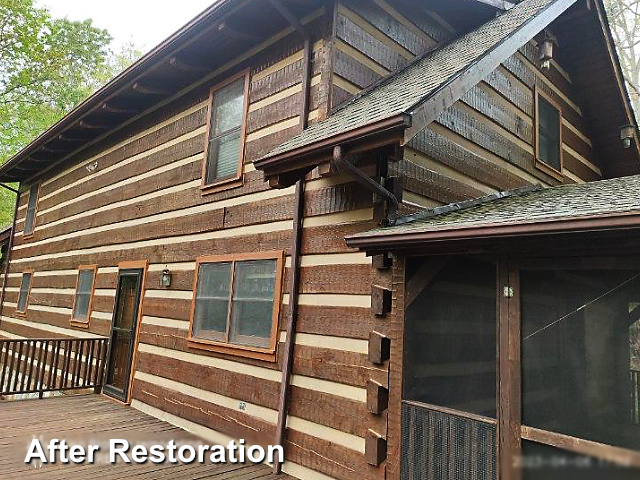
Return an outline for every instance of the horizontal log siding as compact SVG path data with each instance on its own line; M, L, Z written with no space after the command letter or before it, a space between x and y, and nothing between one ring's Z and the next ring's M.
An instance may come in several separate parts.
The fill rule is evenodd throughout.
M600 164L587 133L586 120L583 116L570 81L559 71L556 62L548 72L540 69L533 45L527 45L440 115L435 122L413 139L405 150L404 160L395 167L396 171L407 176L407 190L418 197L421 203L426 204L430 202L449 203L497 191L507 190L533 184L553 185L560 182L535 166L535 87L552 97L562 110L564 182L577 182L592 181L602 178Z
M163 108L136 122L124 133L47 173L42 182L35 233L29 240L22 237L25 209L20 209L0 336L8 338L35 337L89 337L109 334L114 304L118 262L145 259L148 263L133 392L134 403L219 431L223 435L265 444L273 442L282 364L280 354L274 363L194 349L186 342L196 260L197 256L281 249L286 252L286 272L280 326L284 328L290 287L289 278L294 189L271 190L251 162L299 129L302 63L301 41L291 35ZM306 189L299 319L294 358L287 440L289 447L285 472L351 479L356 470L364 478L382 478L385 470L368 466L364 459L365 434L369 428L385 432L386 419L366 412L366 383L369 378L387 378L386 368L375 367L368 360L368 333L384 322L370 315L371 260L362 253L346 247L343 236L373 228L372 194L343 177L309 180ZM244 182L241 187L201 196L200 185L209 86L248 66L251 76ZM80 264L98 264L95 294L89 328L77 328L69 324ZM321 32L314 41L310 122L326 114L328 54ZM22 270L35 269L27 318L15 316ZM164 267L172 270L172 287L165 289L159 285ZM280 331L278 351L282 349L287 333ZM89 175L85 166L96 162L99 167Z

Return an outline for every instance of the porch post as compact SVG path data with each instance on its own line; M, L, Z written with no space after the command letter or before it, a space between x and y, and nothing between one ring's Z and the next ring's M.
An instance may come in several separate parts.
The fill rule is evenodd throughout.
M500 259L498 265L498 338L499 346L498 360L499 364L498 375L498 457L499 479L504 480L521 480L521 469L518 464L521 451L521 436L520 432L521 416L521 340L519 271L509 270L509 263L504 259Z

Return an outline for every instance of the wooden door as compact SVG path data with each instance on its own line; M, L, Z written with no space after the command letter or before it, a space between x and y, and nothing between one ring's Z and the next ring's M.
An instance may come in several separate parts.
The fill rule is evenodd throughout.
M144 269L126 269L119 272L112 324L111 339L104 388L105 393L122 401L127 401L129 387L136 342L136 336L139 310L140 306L143 275Z

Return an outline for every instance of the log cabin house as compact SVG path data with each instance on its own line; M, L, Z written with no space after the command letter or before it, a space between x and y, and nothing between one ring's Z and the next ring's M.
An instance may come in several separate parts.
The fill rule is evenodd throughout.
M23 338L109 339L109 349L81 350L76 360L104 355L102 394L219 442L242 438L259 445L283 444L287 460L273 468L301 479L486 479L553 478L544 468L528 468L527 459L565 459L564 473L587 459L608 475L638 475L622 466L640 467L638 376L640 357L639 234L640 148L632 112L601 0L220 0L100 90L0 168L0 181L20 184L2 291L0 331L5 365Z

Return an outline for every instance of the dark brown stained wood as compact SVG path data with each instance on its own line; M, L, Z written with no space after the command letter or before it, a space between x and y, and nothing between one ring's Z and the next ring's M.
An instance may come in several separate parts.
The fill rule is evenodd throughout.
M369 412L378 416L388 408L389 400L389 390L381 384L373 380L369 380L367 383L367 408Z
M571 129L565 125L563 127L562 136L564 143L583 156L597 167L599 167L599 161L592 147L575 133L572 129Z
M371 285L371 311L374 315L379 316L383 316L391 311L391 291L385 288L375 285Z
M354 182L336 185L316 190L307 191L305 197L305 217L323 214L359 209L372 206L372 195L370 191L359 184Z
M348 294L366 294L370 293L371 269L370 265L350 265L323 265L311 267L303 267L301 271L301 278L300 289L301 293L325 293ZM289 291L288 281L285 282L286 287L284 291Z
M355 0L346 0L342 3L379 30L383 32L397 43L416 55L423 53L429 48L434 46L437 43L431 39L426 39L416 33L411 29L390 15L374 2L363 2ZM419 16L419 12L414 12L414 17Z
M526 180L501 167L494 162L483 157L463 147L453 140L442 135L429 128L415 136L410 146L438 161L474 179L500 190L508 190L524 186L528 184ZM410 162L411 158L410 152L405 151L405 156Z
M51 325L62 328L72 329L69 323L69 317L71 312L65 313L49 312L30 308L27 312L26 320L33 323L33 328L37 328L38 324ZM100 319L92 317L89 332L101 335L107 334L110 327L110 320ZM5 306L3 315L16 318L15 311L15 307ZM22 326L11 324L11 328L15 330ZM9 323L3 323L2 329L9 328ZM50 336L51 333L45 335L41 332L37 337ZM8 296L6 301L11 301ZM94 314L100 310L94 310ZM81 329L81 331L86 331L86 329Z
M338 39L339 38L377 63L388 70L393 71L407 64L408 60L386 44L377 39L340 13L337 18L336 31Z
M521 437L520 433L521 411L521 351L520 288L518 271L510 270L507 261L501 260L498 266L498 290L499 294L497 299L498 317L498 363L499 367L498 394L498 453L500 478L506 478L517 480L521 478L523 472L516 466L521 453ZM512 287L514 292L513 297L508 297L503 294L503 287Z
M287 429L285 439L285 450L287 459L311 469L340 480L352 480L356 478L364 480L383 480L385 476L384 468L373 467L367 463L364 455L354 450L323 439L317 438L305 433L294 430ZM328 457L331 461L327 462Z
M193 113L179 119L174 122L131 143L126 144L114 151L101 156L96 159L98 163L98 171L108 167L114 165L127 158L154 148L188 133L205 124L206 107L203 108ZM47 195L69 184L88 176L88 175L83 163L76 167L71 173L53 181L43 187L42 196Z
M334 56L334 73L340 77L363 89L374 83L376 81L383 77L377 72L340 50L336 49Z
M180 329L169 327L162 327L143 323L140 327L140 338L139 343L193 354L205 357L219 358L262 367L273 370L281 369L281 351L282 343L278 347L277 362L261 360L229 354L213 352L207 350L192 348L188 343L186 338L187 332L185 329Z
M200 364L182 361L177 359L144 352L139 352L138 357L138 362L136 370L183 383L199 389L209 391L243 401L273 409L277 408L278 392L278 383L231 371Z
M67 308L71 309L73 306L73 294L52 294L30 293L30 305L54 306L57 307Z
M333 111L338 107L345 102L349 101L353 96L351 93L335 85L331 85L331 96L332 103L331 105Z
M368 339L371 330L381 325L384 320L378 319L370 314L370 308L350 307L333 307L329 306L325 307L301 305L299 310L298 331L303 333L318 334L351 338Z
M222 431L234 438L243 438L250 444L268 446L273 435L274 425L245 413L239 410L235 411L194 397L189 396L177 391L155 385L138 379L134 379L133 386L133 398L168 413L217 431Z
M578 159L571 153L565 150L563 152L563 167L567 169L576 175L580 178L585 181L595 181L600 180L603 178L595 172Z
M385 270L392 267L393 263L393 259L390 253L383 253L382 254L374 255L372 258L372 265L374 269L381 270Z
M294 135L299 132L299 126L298 125L272 133L258 139L248 141L246 145L245 158L245 163L251 163L265 155L282 143L290 138Z
M261 108L250 112L247 117L247 131L249 134L261 129L297 116L300 114L302 96L301 92L298 92ZM311 87L310 105L311 111L319 107L318 102L318 86Z
M485 80L488 85L516 107L529 116L533 117L533 94L532 89L518 81L516 77L501 65L491 73Z
M367 463L374 466L379 466L386 459L387 453L387 441L379 434L372 430L369 430L365 439L366 440L365 455Z
M386 362L390 357L391 339L378 331L372 331L369 335L369 358L372 363L380 365Z
M450 203L465 199L476 198L484 195L484 192L469 186L432 170L425 168L410 161L404 160L395 165L391 168L394 172L405 176L407 190L444 203Z
M522 147L486 125L478 121L467 113L453 105L437 118L437 122L445 127L509 162L530 173L539 176L546 181L553 182L552 177L536 172L533 154L526 150Z
M481 83L468 92L462 97L461 101L493 121L521 139L531 145L533 145L533 129L531 124L524 120L522 116L515 113L515 111L502 104L496 97L498 95L493 95Z

